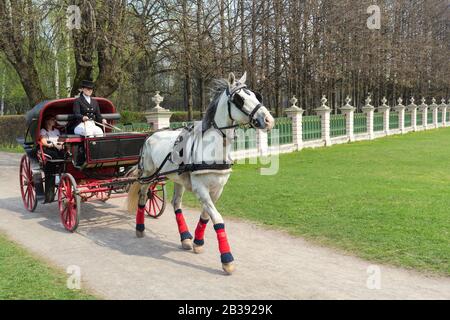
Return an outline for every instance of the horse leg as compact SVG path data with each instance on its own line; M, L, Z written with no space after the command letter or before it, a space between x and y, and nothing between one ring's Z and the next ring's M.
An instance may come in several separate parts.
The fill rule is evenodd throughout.
M209 221L209 215L207 211L203 210L202 211L195 233L193 248L195 253L203 253L204 238L204 234L206 226ZM219 198L222 192L223 188L220 188L220 190L216 192L210 192L210 197L214 204L216 203L216 202Z
M204 234L206 227L206 226L209 221L209 217L208 213L204 210L203 209L198 223L195 232L193 247L194 252L198 254L199 253L203 252L204 238Z
M209 215L213 222L215 231L216 231L222 265L223 270L228 274L230 274L236 269L233 263L234 259L231 253L231 249L229 244L225 230L225 225L223 219L221 215L217 210L214 204L213 198L210 193L207 187L199 181L193 185L193 190L202 204L203 208ZM218 192L213 194L215 198L219 196L221 192Z
M145 225L145 208L147 200L147 193L149 186L149 184L143 184L140 186L139 195L138 206L136 216L136 235L139 239L140 238L144 237Z
M181 207L182 197L185 189L183 185L174 182L174 194L172 202L175 212L176 221L178 226L178 231L179 231L182 248L186 250L192 250L192 236L188 229L187 225L184 218Z

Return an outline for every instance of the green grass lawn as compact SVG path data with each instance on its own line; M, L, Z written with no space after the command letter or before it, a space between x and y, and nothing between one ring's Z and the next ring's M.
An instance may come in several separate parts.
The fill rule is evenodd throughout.
M392 136L371 141L367 141L316 149L308 149L280 156L279 173L272 176L260 176L258 165L236 165L217 207L224 216L232 216L251 220L282 229L321 244L341 249L369 260L446 275L450 275L450 128ZM191 206L198 206L192 195L185 195L184 204ZM233 240L230 233L231 246Z
M24 153L24 151L23 147L19 145L1 144L0 145L0 151L3 152L21 153Z
M0 234L0 300L23 299L96 299L96 297L88 294L82 290L69 290L66 286L66 281L69 275L46 265L45 263L34 257Z

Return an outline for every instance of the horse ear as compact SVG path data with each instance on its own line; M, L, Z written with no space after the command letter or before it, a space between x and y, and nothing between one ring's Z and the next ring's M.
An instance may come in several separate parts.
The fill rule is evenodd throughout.
M235 77L234 73L230 72L229 74L228 81L230 85L234 85L235 81Z
M245 84L246 80L246 72L244 72L243 76L241 78L238 82L242 84Z

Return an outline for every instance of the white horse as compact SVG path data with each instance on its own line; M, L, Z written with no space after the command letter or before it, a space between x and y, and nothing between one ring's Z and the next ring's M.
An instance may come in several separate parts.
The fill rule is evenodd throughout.
M231 150L230 146L234 137L228 133L236 126L242 124L249 124L255 128L263 130L271 130L274 125L274 119L266 108L262 104L261 97L245 87L246 73L237 82L233 73L230 73L228 80L216 80L215 94L201 123L201 134L195 135L192 131L184 137L183 160L191 159L191 162L199 163L198 167L191 167L185 172L172 173L164 175L174 182L174 194L172 202L181 239L182 248L186 250L193 249L195 253L200 253L204 244L204 233L206 225L211 217L217 236L223 270L230 275L234 271L233 258L226 235L224 221L214 204L219 198L231 172L229 164ZM168 154L174 155L174 144L179 143L181 130L163 130L155 133L148 138L143 147L138 173L140 178L177 170L180 166L180 162L168 157ZM138 237L143 237L145 228L144 221L144 209L147 198L147 192L149 185L142 179L132 185L128 194L128 210L132 213L136 212L136 233ZM194 193L202 204L202 212L195 231L195 236L192 244L192 236L185 222L181 207L183 193L186 189ZM212 162L217 162L217 156L221 150L225 151L220 155L226 164L209 165ZM211 146L214 150L215 158L211 154Z

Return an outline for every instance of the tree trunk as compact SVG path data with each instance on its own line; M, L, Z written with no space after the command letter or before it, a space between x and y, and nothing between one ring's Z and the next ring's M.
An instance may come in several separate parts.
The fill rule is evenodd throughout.
M193 108L192 85L192 77L191 54L191 47L189 35L189 28L187 16L188 15L187 6L187 0L183 0L182 5L182 25L183 39L185 51L185 66L184 64L185 72L185 87L187 107L188 117L188 121L193 121Z
M44 100L44 94L39 79L35 64L35 54L37 41L36 36L35 20L37 19L37 14L35 11L31 0L24 1L10 1L7 5L6 1L0 1L0 28L2 32L0 39L0 48L4 53L7 59L15 69L29 101L30 107Z
M225 23L225 18L224 14L225 10L224 0L220 0L220 4L219 8L220 12L220 31L221 37L220 35L221 45L221 53L220 72L222 77L225 77L225 70L224 66L226 62L225 58L226 56L226 45L225 40L226 36Z
M34 65L30 65L30 64L24 61L20 61L13 65L19 76L22 85L27 95L30 106L33 106L46 99L41 87L37 71Z
M281 101L280 97L281 85L280 81L281 77L281 47L280 43L281 33L281 25L282 5L280 0L275 0L274 3L275 25L275 40L274 38L275 54L274 74L275 80L274 94L275 106L275 113L276 117L280 117L281 113Z
M76 4L80 6L81 12L81 29L72 29L72 34L76 71L71 92L71 96L75 96L79 94L79 90L82 80L92 80L94 65L94 57L96 38L97 33L96 26L96 21L94 8L90 5L81 5L83 1L76 1ZM91 4L88 0L87 4Z
M54 60L54 65L55 71L54 75L55 91L55 95L56 99L59 99L60 95L59 76L59 63L58 58L57 51L56 47L53 48Z
M3 116L4 114L4 103L6 87L5 78L6 80L6 68L4 68L4 72L2 74L2 78L1 93L0 110L0 116Z
M69 97L70 97L71 91L71 71L70 67L71 63L70 54L70 37L67 37L65 41L66 41L66 66L65 72L66 74L66 86L65 84L66 90L66 96Z

